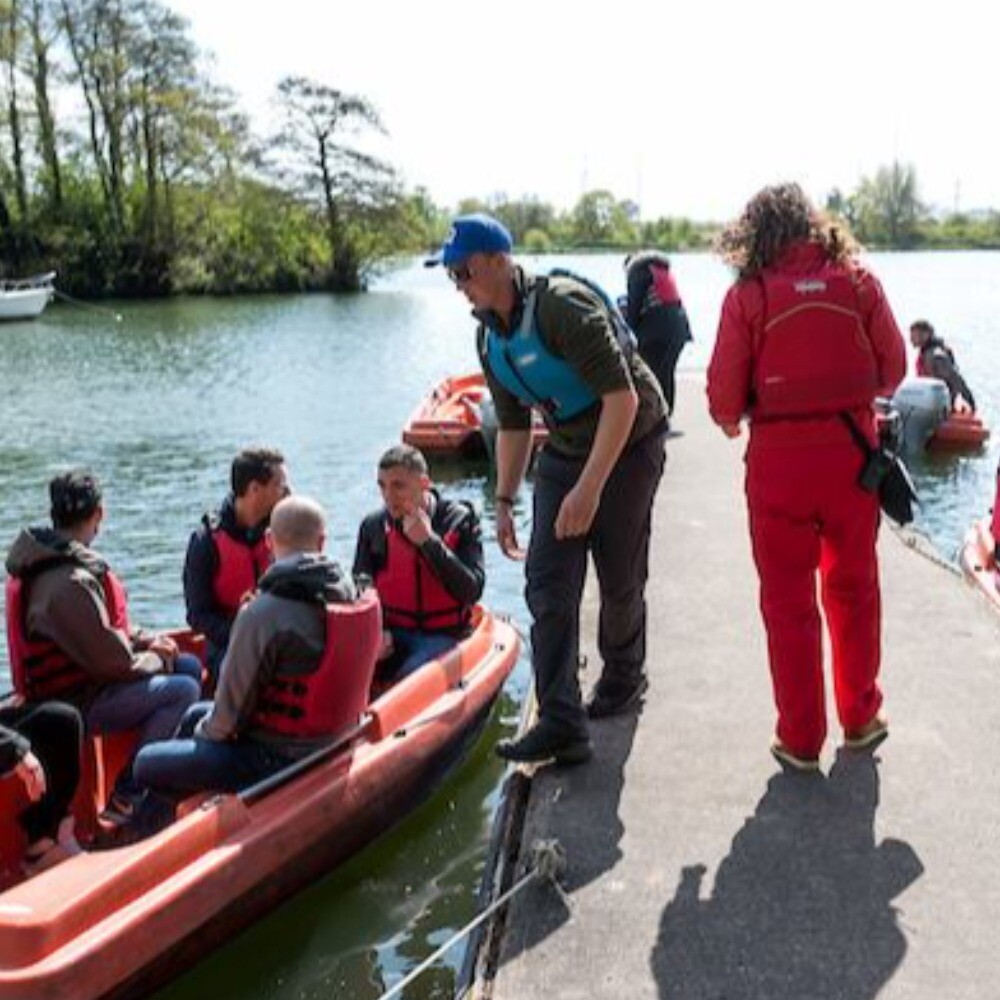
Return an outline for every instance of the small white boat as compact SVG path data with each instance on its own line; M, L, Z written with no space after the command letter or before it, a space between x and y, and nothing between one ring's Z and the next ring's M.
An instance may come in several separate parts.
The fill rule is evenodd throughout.
M54 295L53 283L56 275L54 271L20 280L0 280L0 321L32 319L40 315Z

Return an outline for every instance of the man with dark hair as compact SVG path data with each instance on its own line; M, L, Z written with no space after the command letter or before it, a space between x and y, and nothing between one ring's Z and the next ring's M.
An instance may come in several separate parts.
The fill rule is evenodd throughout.
M170 737L187 708L199 696L201 669L196 657L180 653L174 640L131 626L124 588L102 557L90 547L105 516L100 485L90 471L78 470L55 477L50 484L52 529L41 527L23 529L7 555L7 627L15 688L31 704L58 698L79 708L89 733L97 734L138 729L139 746ZM131 761L120 775L103 818L123 826L132 819L141 793L133 780Z
M469 629L472 608L483 592L485 576L479 520L471 504L443 499L431 485L426 460L420 451L406 444L392 447L379 460L378 483L385 505L365 518L359 530L353 573L372 578L382 603L385 627L382 678L401 679L454 646Z
M916 364L916 372L918 376L937 378L945 382L949 392L952 410L956 409L959 400L963 400L973 413L977 408L972 392L958 368L954 353L941 337L936 334L933 326L929 321L921 319L914 322L909 329L911 342L918 352Z
M270 564L272 559L265 543L265 534L273 508L289 491L284 455L274 448L246 448L233 459L231 471L231 491L215 514L206 514L190 539L183 574L183 580L188 624L207 638L209 669L215 677L228 645L230 631L237 612Z

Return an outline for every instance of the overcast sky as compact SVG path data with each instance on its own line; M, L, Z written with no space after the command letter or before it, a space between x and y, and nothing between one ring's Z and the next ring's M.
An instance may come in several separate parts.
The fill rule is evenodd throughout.
M940 208L1000 207L1000 131L998 121L1000 5L959 0L929 6L892 0L639 2L622 0L596 5L599 17L584 14L592 5L564 0L440 0L372 2L353 0L165 0L190 20L195 41L214 57L213 77L234 89L257 124L266 125L275 83L285 74L299 74L371 99L379 109L391 135L379 150L400 169L408 186L425 186L437 202L450 207L464 196L534 195L561 208L570 207L585 190L604 188L640 203L644 219L669 214L720 220L734 216L748 196L765 183L795 178L819 199L836 186L849 192L861 177L896 159L915 165L922 199Z

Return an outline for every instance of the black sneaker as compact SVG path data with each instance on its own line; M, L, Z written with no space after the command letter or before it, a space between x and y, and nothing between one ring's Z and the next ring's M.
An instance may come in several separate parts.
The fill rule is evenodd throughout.
M637 707L648 689L648 679L644 674L633 680L607 680L602 678L595 687L586 707L588 716L592 719L598 719L626 713Z
M538 763L553 760L559 764L579 764L588 761L593 753L591 741L586 734L569 733L544 722L540 722L518 739L500 741L495 748L496 755L505 760L520 763Z

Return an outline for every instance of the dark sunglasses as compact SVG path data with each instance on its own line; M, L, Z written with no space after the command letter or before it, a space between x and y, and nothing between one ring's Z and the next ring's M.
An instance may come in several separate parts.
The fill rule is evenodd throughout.
M447 269L448 276L454 284L458 285L468 281L471 277L471 271L467 264L461 266Z

